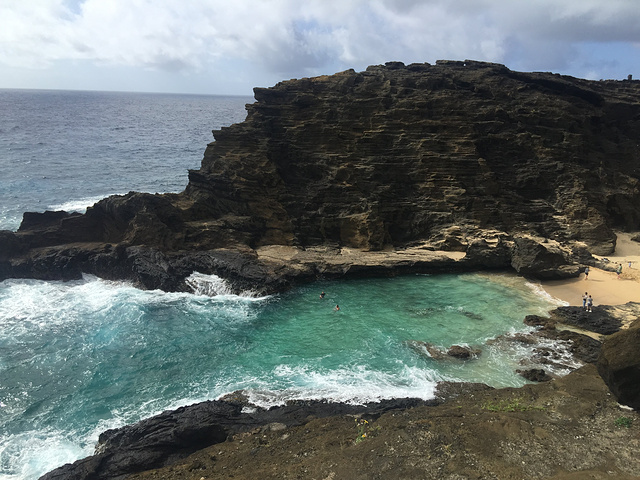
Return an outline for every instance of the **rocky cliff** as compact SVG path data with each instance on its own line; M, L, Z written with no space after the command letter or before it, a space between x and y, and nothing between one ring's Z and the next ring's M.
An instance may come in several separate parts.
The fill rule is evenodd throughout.
M438 269L512 268L521 273L546 278L577 275L582 264L594 262L591 253L608 255L616 244L613 229L637 230L640 223L640 81L589 81L547 73L517 73L501 65L470 61L439 61L436 65L389 63L359 72L351 70L329 76L286 81L269 88L255 88L256 103L248 105L246 121L214 132L215 141L207 146L200 170L189 171L189 184L182 194L155 195L135 193L103 199L83 215L54 212L26 214L18 232L0 232L0 277L77 278L83 271L109 278L127 278L149 288L184 289L183 278L194 270L224 275L241 283L282 288L290 279L348 272L353 261L344 260L339 267L327 268L327 257L348 248L363 251L402 251L408 247L465 253L463 258L438 263ZM279 258L260 256L261 249L274 245L287 246L290 252ZM430 261L407 261L406 256L397 265L424 268ZM290 261L296 254L315 251L306 261Z

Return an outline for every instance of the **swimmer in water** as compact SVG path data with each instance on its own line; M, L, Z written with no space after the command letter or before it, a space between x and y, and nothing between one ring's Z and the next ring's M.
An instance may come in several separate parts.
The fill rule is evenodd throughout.
M339 311L340 309L339 305L336 305L334 309L334 311Z
M320 299L323 299L325 296L325 292L323 292L325 291L321 292L320 297Z

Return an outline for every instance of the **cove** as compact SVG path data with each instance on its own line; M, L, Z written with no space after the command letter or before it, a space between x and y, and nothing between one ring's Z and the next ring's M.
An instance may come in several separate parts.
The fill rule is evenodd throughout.
M490 341L504 334L531 330L522 323L526 314L543 315L558 304L533 285L514 275L454 274L448 275L423 275L316 282L273 296L232 295L217 276L193 275L190 282L196 293L171 293L139 290L125 283L104 281L93 277L67 283L9 279L0 284L0 383L1 421L0 471L3 479L34 478L60 465L91 454L99 432L140 420L160 412L244 389L251 402L264 406L279 405L291 399L324 399L353 403L405 397L432 398L436 383L443 380L481 382L497 387L522 385L526 382L514 371L531 354L530 347L512 342ZM418 347L423 341L444 349L456 344L480 348L481 354L473 360L433 359Z

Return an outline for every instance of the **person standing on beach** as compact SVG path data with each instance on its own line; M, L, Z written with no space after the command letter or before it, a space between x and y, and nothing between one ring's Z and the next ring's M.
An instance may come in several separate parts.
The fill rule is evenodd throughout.
M622 264L618 264L616 271L617 275L618 280L619 279L622 271Z
M588 278L589 272L589 266L586 266L584 271L585 275L585 280L589 279Z
M588 297L588 293L586 291L582 297L583 303L583 309L586 309L586 306Z
M592 312L593 300L591 295L589 295L587 299L587 310L588 312Z

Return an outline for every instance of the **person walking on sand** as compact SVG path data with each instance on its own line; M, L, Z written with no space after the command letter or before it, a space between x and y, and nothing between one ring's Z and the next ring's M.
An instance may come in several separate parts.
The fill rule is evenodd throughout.
M622 271L622 264L618 264L616 271L617 275L618 280L619 279Z
M589 266L586 266L584 271L585 275L585 280L589 279L588 278L589 272Z
M587 299L587 310L588 312L592 312L593 300L591 295L589 295Z
M586 306L588 297L588 293L586 291L582 297L583 303L583 309L587 310L586 309Z

